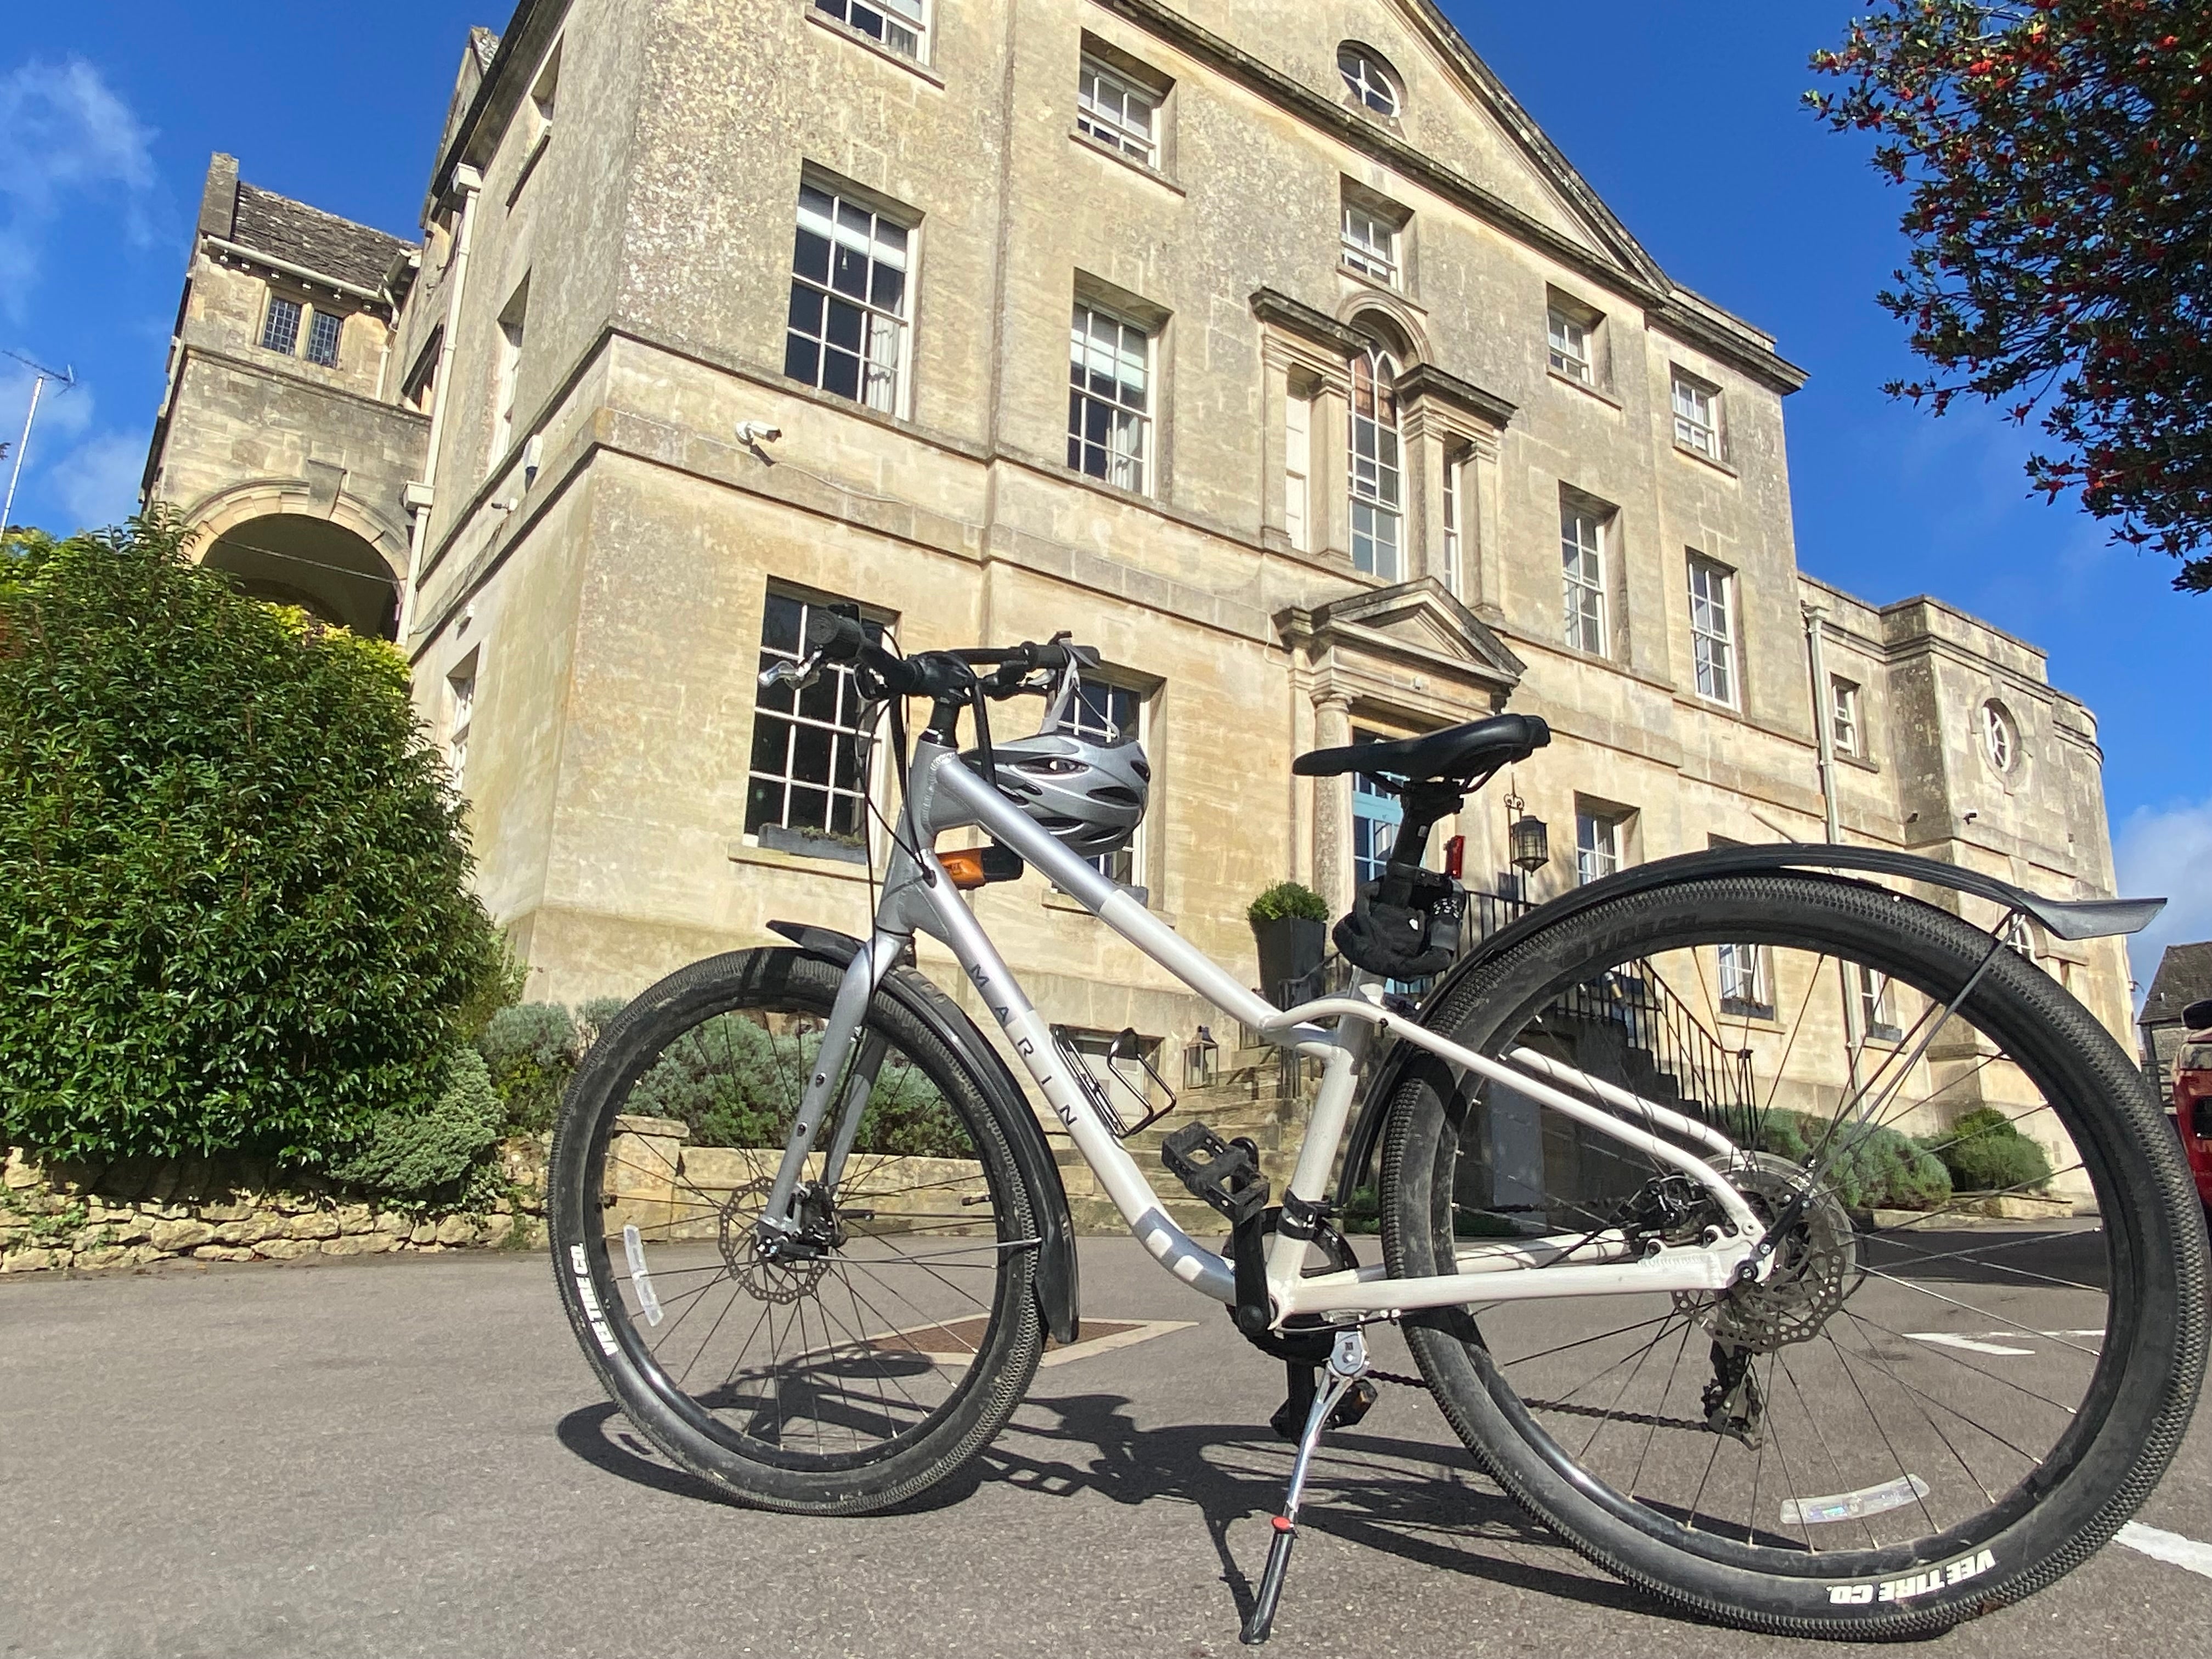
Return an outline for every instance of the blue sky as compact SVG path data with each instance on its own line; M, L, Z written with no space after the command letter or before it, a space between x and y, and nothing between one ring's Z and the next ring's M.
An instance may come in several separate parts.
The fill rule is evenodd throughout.
M2171 560L2119 549L2074 507L2027 498L2021 464L2033 437L1973 408L1936 420L1882 397L1880 384L1910 368L1900 331L1871 300L1901 253L1895 223L1903 199L1865 168L1862 142L1825 133L1800 107L1808 52L1832 41L1856 7L1834 0L1713 0L1712 4L1583 0L1565 36L1555 9L1444 0L1447 12L1614 210L1675 278L1771 331L1813 379L1787 405L1796 535L1803 568L1878 603L1928 591L2048 648L2053 680L2099 714L2124 888L2177 899L2153 940L2212 936L2212 796L2202 763L2181 768L2183 717L2201 717L2211 601L2170 592ZM252 182L410 236L466 25L504 26L500 7L387 0L368 22L355 8L247 0L210 5L81 0L69 6L17 7L0 40L0 346L76 370L82 384L43 405L15 518L58 527L107 521L130 510L161 384L187 242L209 152L231 150ZM18 436L29 388L21 366L0 358L0 439Z

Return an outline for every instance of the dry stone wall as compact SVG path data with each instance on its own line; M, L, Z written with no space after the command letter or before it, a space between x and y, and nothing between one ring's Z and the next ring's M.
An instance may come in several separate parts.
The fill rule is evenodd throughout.
M367 1199L298 1177L280 1182L267 1164L239 1159L126 1160L104 1165L42 1163L9 1148L0 1176L0 1273L134 1267L165 1259L237 1261L495 1247L538 1248L544 1242L544 1138L522 1137L501 1144L500 1158L507 1194L470 1208L432 1212Z

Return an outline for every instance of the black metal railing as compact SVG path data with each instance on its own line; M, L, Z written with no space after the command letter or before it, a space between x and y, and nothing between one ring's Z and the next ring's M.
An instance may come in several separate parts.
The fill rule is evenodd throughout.
M1637 961L1562 993L1545 1012L1545 1020L1616 1030L1628 1049L1648 1062L1654 1078L1621 1079L1623 1085L1650 1095L1655 1079L1664 1079L1678 1098L1666 1103L1723 1131L1741 1145L1756 1144L1759 1114L1749 1049L1730 1049L1668 985L1649 961ZM1468 888L1459 949L1462 956L1537 908L1534 902L1515 891L1496 892ZM1356 973L1352 964L1333 951L1311 973L1268 987L1268 1001L1282 1009L1349 989ZM1304 1080L1286 1062L1281 1088L1285 1097L1295 1094ZM1415 998L1425 995L1433 981L1391 988ZM1261 1043L1257 1032L1244 1033L1248 1047Z

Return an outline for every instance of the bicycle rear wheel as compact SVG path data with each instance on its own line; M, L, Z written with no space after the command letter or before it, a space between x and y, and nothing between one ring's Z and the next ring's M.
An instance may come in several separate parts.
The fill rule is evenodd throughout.
M1042 1316L1032 1289L1038 1207L968 1061L887 993L872 1000L836 1101L866 1067L866 1108L842 1173L832 1182L819 1152L805 1160L801 1249L764 1248L758 1228L842 976L839 968L787 949L744 951L692 964L639 997L599 1038L568 1093L556 1130L549 1174L549 1209L556 1282L586 1356L630 1420L669 1458L749 1504L784 1510L854 1515L891 1506L954 1476L1001 1428L1033 1377L1042 1345Z
M1717 1295L1626 1296L1480 1306L1407 1322L1420 1369L1455 1431L1508 1491L1600 1565L1698 1614L1780 1635L1899 1638L1931 1632L2041 1589L2102 1545L2155 1485L2189 1421L2206 1354L2203 1228L2172 1141L2137 1071L2088 1012L2030 963L1950 915L1885 890L1814 875L1704 879L1603 904L1541 931L1443 995L1431 1025L1488 1054L1530 1048L1669 1106L1760 1151L1731 1177L1767 1222L1786 1222L1772 1280ZM1722 1218L1686 1179L1524 1097L1420 1065L1392 1098L1382 1182L1385 1255L1394 1275L1448 1272L1463 1240L1516 1233L1618 1241L1621 1254L1697 1240Z

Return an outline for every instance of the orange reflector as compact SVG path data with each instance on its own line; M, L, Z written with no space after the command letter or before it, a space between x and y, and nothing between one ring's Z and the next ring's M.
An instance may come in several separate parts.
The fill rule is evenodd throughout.
M988 880L984 869L984 848L973 848L946 852L940 854L940 860L957 888L964 890L981 887Z

